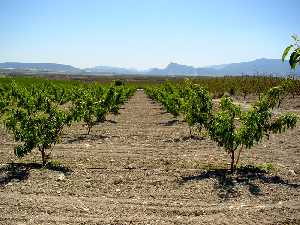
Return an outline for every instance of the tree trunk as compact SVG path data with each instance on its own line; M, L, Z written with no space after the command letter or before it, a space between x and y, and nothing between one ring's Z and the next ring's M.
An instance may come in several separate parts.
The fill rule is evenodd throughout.
M88 126L88 133L87 134L89 135L91 130L91 126Z
M241 152L243 149L243 144L239 150L237 158L235 165L236 167L238 165L240 157Z
M40 149L40 150L42 157L42 163L44 167L46 164L46 154L44 149Z
M234 173L235 167L234 165L235 161L235 151L232 150L231 153L231 169L230 167L231 173Z
M245 101L246 99L247 93L245 91L244 94L243 100Z

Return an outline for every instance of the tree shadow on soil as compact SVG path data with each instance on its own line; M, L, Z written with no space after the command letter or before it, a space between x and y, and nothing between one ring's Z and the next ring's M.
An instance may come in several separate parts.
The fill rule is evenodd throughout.
M156 114L154 115L159 115L168 114L168 112L166 111L162 111Z
M167 126L173 126L173 125L178 123L180 121L177 119L172 119L174 120L170 120L165 122L161 122L157 123L160 125Z
M117 124L117 122L113 120L107 119L104 121L106 122L114 124Z
M64 173L64 175L69 175L72 171L71 169L65 166L61 165L54 165L50 163L49 163L45 166L39 163L9 163L4 165L0 166L0 187L4 187L7 184L13 181L18 182L20 182L28 179L30 175L30 171L34 169L46 169L54 171L56 171Z
M75 137L70 138L72 139L67 139L65 142L69 144L70 144L83 141L96 141L96 140L109 138L110 137L106 135L92 134L82 134L78 135L74 135Z
M190 181L199 181L207 179L212 179L216 180L215 184L215 188L218 192L219 197L226 200L227 199L237 197L240 195L238 189L238 188L243 186L247 186L250 193L256 196L263 195L261 188L254 182L257 181L266 184L278 184L286 186L293 188L299 188L300 184L290 183L278 176L273 176L269 174L264 170L254 166L248 165L236 170L235 174L231 174L228 169L213 169L204 171L198 175L186 176L180 178L182 179L178 182L182 185Z
M185 136L178 138L171 139L164 141L170 143L176 142L175 143L187 141L193 140L200 141L204 140L205 138L201 136L193 135L187 135L189 136Z

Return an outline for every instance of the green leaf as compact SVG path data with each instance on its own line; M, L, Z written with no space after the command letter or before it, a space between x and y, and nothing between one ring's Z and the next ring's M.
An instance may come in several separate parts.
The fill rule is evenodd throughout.
M299 56L295 50L291 55L289 61L289 63L292 69L295 70L297 63L297 59Z
M284 51L282 55L282 61L284 61L291 48L294 46L292 45L291 45L287 47Z
M299 37L295 34L294 33L291 37L293 38L295 42L298 42L299 41Z

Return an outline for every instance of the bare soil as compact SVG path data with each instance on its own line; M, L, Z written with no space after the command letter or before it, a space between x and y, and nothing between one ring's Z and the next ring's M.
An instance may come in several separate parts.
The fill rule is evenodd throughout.
M90 135L86 135L88 129L81 124L75 124L65 129L62 143L55 146L52 152L52 158L64 165L51 168L41 168L39 152L31 154L20 160L13 155L13 148L16 144L2 127L0 131L0 224L226 224L230 225L239 224L300 224L300 126L281 135L274 135L252 149L242 152L241 165L257 165L269 162L273 168L268 174L258 170L250 171L239 170L235 175L227 174L229 156L206 137L194 136L190 139L188 125L181 119L174 118L163 110L161 106L147 98L142 91L138 91L123 107L120 115L110 116L108 121L93 127ZM300 97L283 102L283 109L298 112L300 107Z

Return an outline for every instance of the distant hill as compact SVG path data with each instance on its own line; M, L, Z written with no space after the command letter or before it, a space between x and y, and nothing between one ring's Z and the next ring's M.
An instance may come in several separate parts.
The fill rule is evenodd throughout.
M147 74L160 75L192 75L190 76L197 75L215 75L215 70L212 68L196 68L192 66L188 66L175 63L169 63L166 68L162 69L160 69L154 68L148 71Z
M175 63L171 62L173 63L168 64L166 68L162 69L160 69L154 68L149 71L148 70L148 74L165 75L197 75L197 71L196 68L192 67L193 66L188 66Z
M175 63L170 63L167 67L163 69L159 69L155 68L149 71L148 70L148 74L166 75L240 75L244 74L251 75L284 75L293 73L300 75L300 71L299 67L296 71L291 71L288 62L283 62L279 59L267 59L263 58L252 61L237 63L228 64L211 66L205 67L196 68L192 66L188 66Z
M162 69L156 68L148 69L150 70L141 71L116 67L99 66L87 69L85 69L86 72L97 73L122 74L136 74L159 75L186 75L190 76L203 75L263 75L274 75L281 76L289 74L296 74L300 75L300 71L299 67L296 71L291 71L288 62L283 62L279 59L267 59L263 58L247 62L235 63L202 67L196 67L184 65L172 62Z
M117 67L103 66L95 66L97 67L88 68L84 69L85 72L92 73L99 73L118 74L136 74L140 73L140 71L133 69L129 69Z
M196 67L179 64L172 62L162 69L157 68L153 68L146 70L127 69L127 68L104 66L98 66L90 68L81 69L68 65L52 63L24 63L12 62L0 63L0 69L5 69L23 71L28 71L31 73L45 72L49 73L53 72L56 73L87 74L91 75L104 74L110 75L111 74L126 74L159 75L163 76L170 75L179 75L194 76L198 75L203 76L207 76L212 75L216 76L229 75L269 75L282 76L292 74L300 75L300 68L298 67L296 71L291 71L288 61L283 63L280 59L269 59L263 58L247 62L235 63L202 67Z
M0 63L0 68L3 69L25 70L35 71L52 72L57 72L76 73L81 72L81 70L72 66L68 65L52 63L28 63L10 62L6 62L4 63Z
M299 68L295 71L291 70L288 62L287 61L283 62L279 59L272 59L260 58L262 59L257 59L253 61L239 63L235 63L224 65L221 66L223 67L212 67L218 72L224 74L232 74L236 75L244 73L245 74L265 74L284 75L292 73L299 74L300 74L300 70Z

